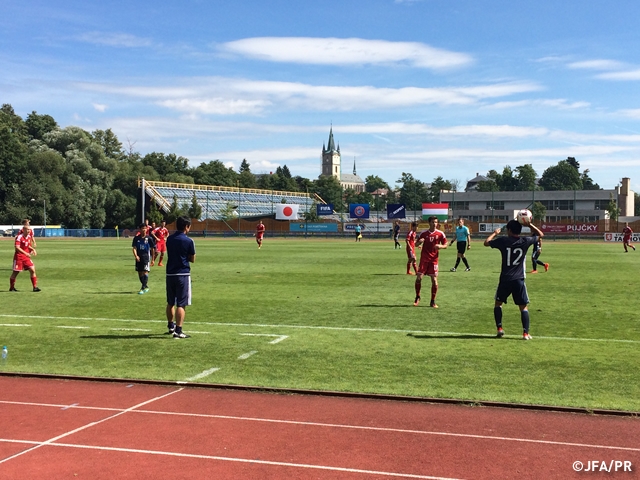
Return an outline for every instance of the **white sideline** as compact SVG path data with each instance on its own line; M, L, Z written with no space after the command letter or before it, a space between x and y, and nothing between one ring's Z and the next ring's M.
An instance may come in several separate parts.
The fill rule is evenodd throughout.
M495 337L495 334L483 334L463 332L434 331L395 329L347 327L318 326L310 325L266 324L231 323L217 322L194 322L193 326L217 326L267 328L313 329L320 330L365 332L415 334L419 335L421 334L434 335L446 337L463 335L481 338ZM0 314L0 318L14 318L56 320L92 321L107 322L146 323L166 323L166 320L145 320L125 319L58 316L31 316L12 314ZM534 339L541 339L559 341L594 342L640 344L640 340L589 338L558 337L534 335ZM9 324L4 324L0 323L0 327L5 326L30 326L32 325ZM520 338L520 335L505 335L505 338Z

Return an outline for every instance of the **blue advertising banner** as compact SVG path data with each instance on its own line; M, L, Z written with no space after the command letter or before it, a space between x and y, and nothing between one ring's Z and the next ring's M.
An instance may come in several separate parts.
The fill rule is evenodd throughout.
M370 204L350 204L349 207L350 218L369 218L370 208Z
M389 219L402 218L406 218L406 209L404 204L387 204L387 218Z
M338 232L338 223L317 223L291 222L289 226L290 226L290 232L330 232Z
M327 215L332 215L333 213L334 207L333 209L333 204L317 204L317 214L318 216Z

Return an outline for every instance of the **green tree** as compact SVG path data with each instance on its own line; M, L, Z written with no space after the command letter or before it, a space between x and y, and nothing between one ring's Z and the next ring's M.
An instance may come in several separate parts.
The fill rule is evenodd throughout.
M516 190L521 191L531 191L536 190L536 172L531 164L526 164L515 168L517 181Z
M207 163L201 163L192 173L195 183L203 185L226 186L236 186L238 174L231 168L226 167L220 160L214 160Z
M199 219L202 215L202 208L198 203L196 194L194 191L192 198L191 205L188 209L187 213L188 213L189 218L195 219Z
M640 216L640 196L638 193L634 192L634 216Z
M609 214L609 218L617 223L619 216L621 210L618 206L617 202L612 193L611 192L609 202L606 208Z
M443 190L451 191L454 188L450 180L444 180L441 176L437 176L429 186L427 190L427 195L422 197L422 200L429 203L439 203L440 199L440 192Z
M582 189L585 190L599 190L601 189L599 185L598 184L593 182L593 179L590 178L589 173L589 169L585 169L582 173L581 175L582 185Z
M238 178L238 182L240 187L245 188L256 188L257 183L255 176L250 169L250 164L244 158L239 169Z
M36 111L32 111L27 117L25 123L29 137L36 140L41 140L45 134L59 128L54 118L49 115L39 115Z
M175 222L178 217L183 216L187 214L186 209L180 207L178 203L178 199L176 194L174 194L172 203L168 213L166 215L166 219L167 223L171 223Z
M344 212L343 192L339 181L334 176L320 176L314 183L314 193L318 194L326 203L330 203L334 205L334 210L338 212Z
M106 130L95 130L91 134L96 142L100 145L106 157L120 161L124 161L127 155L123 148L122 144L110 128Z
M373 192L378 189L384 189L391 190L390 186L381 177L374 175L368 175L365 180L365 190L368 192Z
M430 201L430 192L425 184L419 180L415 178L410 173L402 172L401 177L396 181L401 185L399 189L399 202L405 204L408 210L421 210L421 205L423 201Z
M544 171L540 180L539 185L545 190L555 191L556 190L582 190L582 181L581 176L578 170L575 166L575 159L569 158L569 159L560 161L557 165L549 167Z
M534 221L543 221L546 217L547 210L541 202L536 201L533 205L531 210L533 217Z

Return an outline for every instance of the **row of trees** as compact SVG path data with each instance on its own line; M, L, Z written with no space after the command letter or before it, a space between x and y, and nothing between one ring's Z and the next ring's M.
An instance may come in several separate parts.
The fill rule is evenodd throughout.
M438 202L440 190L458 190L460 181L437 177L430 183L421 182L410 173L402 173L394 189L379 176L371 175L365 178L365 192L345 191L334 177L320 177L314 180L292 175L286 164L269 174L253 174L247 161L243 160L237 172L215 159L192 168L187 158L173 154L153 152L143 156L134 150L135 144L128 143L126 150L111 129L89 132L74 126L61 128L51 116L32 112L24 119L15 113L10 104L0 107L0 224L19 223L22 218L31 218L34 223L44 223L44 204L48 224L61 224L69 228L130 228L135 226L139 199L137 181L141 176L148 180L315 193L340 211L346 211L349 203L369 203L374 210L384 211L385 203L405 203L409 210L420 209L423 202ZM587 169L580 174L578 161L570 157L545 171L536 186L536 173L530 165L513 168L506 166L501 174L493 170L487 173L488 180L477 187L482 191L547 189L600 188L589 177ZM198 213L198 206L194 199L191 205L174 205L166 220L183 213ZM373 194L383 188L389 193L383 195Z

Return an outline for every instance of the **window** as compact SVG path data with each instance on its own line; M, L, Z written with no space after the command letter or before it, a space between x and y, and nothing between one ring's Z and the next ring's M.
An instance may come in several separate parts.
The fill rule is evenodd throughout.
M574 200L543 200L539 202L545 207L547 211L556 210L574 210Z
M595 200L594 205L594 209L597 210L607 210L610 200ZM613 203L616 203L615 199Z
M486 204L486 210L504 210L504 201L496 201L490 202L492 201L487 201Z
M452 202L450 207L454 210L469 210L469 202L467 201L460 201L456 202Z

